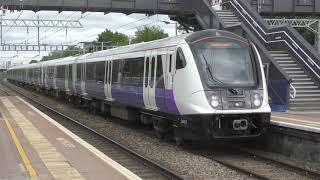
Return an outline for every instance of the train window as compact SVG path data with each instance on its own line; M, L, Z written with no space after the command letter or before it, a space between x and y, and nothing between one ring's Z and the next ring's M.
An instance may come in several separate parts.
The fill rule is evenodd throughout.
M177 71L178 69L182 69L186 67L186 62L185 57L181 48L178 48L177 52L176 61L176 67Z
M150 83L150 87L153 88L154 84L154 77L155 73L154 75L155 71L155 57L152 57L151 64L151 76Z
M137 58L133 59L128 59L124 61L123 74L123 84L132 85L136 85L141 86L143 82L143 71L144 63L143 58Z
M148 87L148 83L149 69L149 57L147 57L146 62L146 68L145 81L145 87Z
M105 62L99 62L97 63L96 64L96 74L95 76L97 81L103 82L104 81L105 69Z
M66 66L69 68L68 77L70 81L72 81L73 71L72 64Z
M121 67L119 59L118 61L113 61L112 77L112 84L116 84L120 83L121 75L120 67L121 69Z
M77 69L76 73L77 81L81 81L81 64L78 64L76 65Z
M109 84L111 84L112 78L111 80L112 74L112 61L109 61L109 75L108 73L109 79Z
M111 62L109 61L107 61L106 65L105 80L106 80L105 83L106 84L110 83L109 82L110 74Z
M94 80L95 78L96 64L94 63L87 63L86 68L86 79L89 80Z
M172 71L172 55L170 55L169 60L169 73L173 72Z
M164 77L163 70L162 57L160 54L157 59L157 63L156 78L156 87L159 88L164 88Z
M61 79L65 79L65 71L64 66L57 66L57 78Z

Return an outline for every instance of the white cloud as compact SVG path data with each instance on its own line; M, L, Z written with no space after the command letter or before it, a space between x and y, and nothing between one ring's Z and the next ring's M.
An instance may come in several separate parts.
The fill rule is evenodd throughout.
M35 12L30 11L7 13L3 18L17 19L18 17L21 19L35 19L39 16L40 19L55 19L66 20L64 19L75 20L80 19L80 21L83 25L83 28L79 29L68 29L68 36L66 36L66 29L48 28L40 28L40 39L42 44L67 44L75 44L79 42L96 40L98 34L107 28L112 30L121 32L128 35L133 36L137 28L146 25L159 25L171 36L175 35L175 24L165 24L162 20L169 21L169 17L165 15L156 15L149 17L142 14L132 14L128 16L120 13L112 13L105 15L102 13L89 13L82 14L79 12L64 12L60 13L47 11L34 13ZM23 43L37 44L37 28L30 28L27 34L27 28L15 28L3 27L3 35L4 33L3 41L6 43ZM28 62L38 54L38 52L19 52L17 57L11 58L7 57L17 56L17 52L0 52L0 60L5 61L9 60L16 62ZM39 60L42 56L48 54L48 52L42 52L40 57L35 57Z

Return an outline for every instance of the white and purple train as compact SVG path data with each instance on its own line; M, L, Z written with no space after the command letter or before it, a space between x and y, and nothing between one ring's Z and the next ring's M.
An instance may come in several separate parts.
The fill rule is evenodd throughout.
M268 101L267 87L262 63L259 53L254 44L245 39L230 32L214 30L206 30L155 41L125 46L108 50L72 57L63 58L39 63L14 67L8 70L8 81L31 86L38 90L44 90L60 96L64 96L77 102L100 110L118 118L136 121L143 124L153 125L155 130L162 135L170 132L174 132L176 140L189 139L196 140L211 139L254 138L264 134L269 125L271 112Z

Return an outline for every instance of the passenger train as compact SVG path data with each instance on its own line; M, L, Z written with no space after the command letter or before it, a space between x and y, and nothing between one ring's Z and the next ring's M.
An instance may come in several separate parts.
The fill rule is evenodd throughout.
M177 142L184 140L206 140L217 139L250 138L258 137L265 133L269 125L271 112L268 101L267 87L262 62L258 51L253 43L233 33L217 30L206 30L144 43L130 45L88 54L15 67L8 70L8 81L30 86L40 91L45 91L59 96L63 96L73 101L105 112L112 116L131 121L136 121L142 124L153 126L157 133L161 135L173 132Z

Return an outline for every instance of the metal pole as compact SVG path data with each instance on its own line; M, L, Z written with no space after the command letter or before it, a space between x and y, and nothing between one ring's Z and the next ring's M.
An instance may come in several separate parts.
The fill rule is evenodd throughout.
M68 45L68 28L66 28L66 45Z
M38 20L38 25L37 29L38 31L38 47L39 57L40 55L40 25L39 14L37 18Z
M175 22L175 34L177 37L178 33L178 24L179 23Z
M318 21L318 30L316 36L317 36L316 40L317 38L317 51L320 55L320 18Z
M1 46L3 43L3 38L2 40L3 36L3 24L2 23L3 19L3 15L1 13L0 17L1 15L1 22L0 20L1 26L1 31L0 34L1 32L0 38L1 36Z

